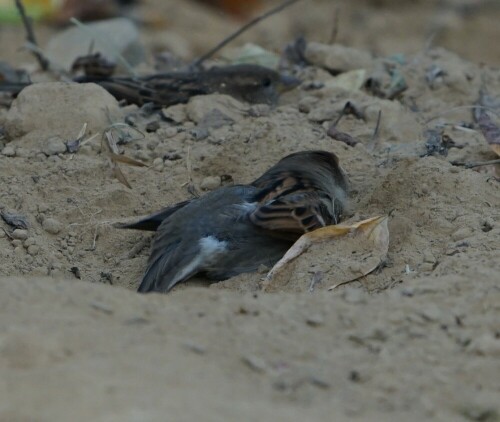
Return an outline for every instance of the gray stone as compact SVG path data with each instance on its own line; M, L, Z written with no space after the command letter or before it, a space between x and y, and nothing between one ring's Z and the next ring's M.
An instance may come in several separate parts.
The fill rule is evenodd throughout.
M199 187L203 190L213 190L221 186L221 177L219 176L208 176L203 179Z
M159 157L158 157L153 160L153 168L157 171L161 171L164 169L164 165L163 158Z
M185 106L184 104L177 104L166 108L162 109L162 114L164 118L178 124L185 122L187 118ZM177 131L176 129L175 133L172 131L170 136L165 137L171 137L176 135Z
M48 156L64 153L67 151L66 144L65 144L63 139L58 136L52 136L45 141L43 147L42 152Z
M459 241L471 236L472 232L472 230L468 227L464 227L457 229L451 236L452 240L455 241Z
M53 218L47 218L43 220L42 226L44 230L48 233L53 234L58 234L62 229L62 224L57 220Z
M338 44L330 45L313 42L307 44L305 52L305 56L308 61L317 66L322 67L331 71L340 72L345 72L351 70L360 69L369 67L372 61L372 56L368 52L344 46Z
M28 231L23 229L15 229L12 233L11 235L13 239L25 240L28 236Z
M191 98L186 107L186 113L190 120L196 123L207 123L207 120L216 115L219 121L223 115L226 122L232 121L236 122L244 118L250 107L244 104L230 96L219 94L212 94L210 95L198 96Z
M32 256L34 256L38 254L40 249L41 248L37 245L30 245L27 249L28 254Z
M91 134L101 131L110 125L110 121L115 121L123 114L115 98L103 88L95 84L83 84L59 82L35 83L23 89L14 101L5 116L4 125L6 136L10 139L15 139L27 134L32 134L30 139L33 143L33 148L23 140L23 148L40 150L40 140L56 135L66 140L74 139L85 123L87 123L87 133Z
M12 157L16 155L16 152L13 146L7 145L2 150L2 155L9 157Z
M26 239L23 244L24 244L24 247L27 248L30 246L35 244L36 243L35 239L36 238L30 237Z

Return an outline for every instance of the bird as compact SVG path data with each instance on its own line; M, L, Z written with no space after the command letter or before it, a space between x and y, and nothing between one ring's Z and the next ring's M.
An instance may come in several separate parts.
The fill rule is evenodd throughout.
M245 64L240 65L218 66L207 69L190 70L160 73L135 77L102 76L89 74L75 78L76 82L85 83L92 82L101 86L118 99L141 106L147 103L152 103L156 106L165 107L181 103L186 103L192 96L216 93L229 95L239 100L255 104L262 103L272 105L276 104L280 94L299 85L300 81L293 76L281 74L269 68L257 65Z
M74 78L72 82L97 84L105 89L117 99L140 106L151 104L156 108L166 107L182 103L187 103L192 96L216 93L229 95L239 100L254 104L264 104L275 105L281 94L299 85L301 81L292 76L281 74L269 68L257 65L245 64L213 67L208 69L203 69L167 72L134 77L124 76L113 76L114 65L98 54L78 58L74 63L74 70L83 69L85 74ZM0 92L4 91L16 95L32 82L22 82L0 78Z
M210 280L223 280L242 273L256 271L261 265L272 266L280 259L301 235L321 227L339 223L346 208L348 189L347 175L340 165L338 158L334 153L318 150L295 152L285 157L248 185L225 186L199 197L178 203L131 223L121 223L116 226L121 228L156 231L146 269L138 289L140 293L155 292L168 292L176 285L198 274L203 274Z

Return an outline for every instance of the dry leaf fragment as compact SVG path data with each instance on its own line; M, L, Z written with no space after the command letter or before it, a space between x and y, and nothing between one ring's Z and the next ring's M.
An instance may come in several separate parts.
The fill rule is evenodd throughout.
M104 132L104 134L106 140L105 144L107 147L107 154L110 160L112 170L115 177L123 184L130 189L132 188L125 176L121 170L118 165L119 162L134 166L141 167L148 167L145 163L139 161L123 155L119 154L118 147L111 131L112 130L108 130Z
M286 284L287 290L300 291L306 291L309 287L299 274L319 262L322 268L325 268L325 278L328 276L337 282L332 288L358 279L372 272L386 259L389 242L388 218L384 216L378 216L349 225L344 224L328 226L303 235L288 251L285 255L272 269L268 274L264 283L264 289L268 291L276 291L282 289ZM297 259L301 254L303 259ZM328 264L328 270L324 267ZM311 248L312 250L306 253Z
M140 167L147 167L147 164L144 163L127 156L113 153L114 152L109 152L108 154L110 158L113 162L119 162L133 166Z

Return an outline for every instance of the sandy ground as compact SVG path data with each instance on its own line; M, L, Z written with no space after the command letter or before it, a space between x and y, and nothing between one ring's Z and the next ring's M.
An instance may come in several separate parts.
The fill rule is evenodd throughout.
M163 110L176 121L161 121L157 132L145 133L146 121L133 105L123 108L107 93L95 85L44 84L24 90L11 106L0 107L0 126L6 133L0 141L0 210L22 214L30 222L27 231L15 232L1 220L0 226L0 421L284 420L378 420L499 421L500 361L499 219L500 189L491 166L474 170L452 165L450 161L486 161L496 157L473 122L470 107L477 101L481 88L497 99L500 95L500 48L491 41L500 35L500 9L486 1L472 7L470 2L379 2L340 2L339 42L373 54L366 64L366 76L387 83L386 63L404 77L409 88L396 100L382 99L363 89L337 84L335 76L315 65L298 72L304 85L282 96L278 107L252 106L217 95L194 98L189 103ZM219 176L237 183L249 182L287 153L307 149L325 149L337 153L351 181L349 219L358 220L375 215L389 215L390 246L383 268L353 283L330 292L326 288L336 282L330 256L313 249L290 266L284 281L271 294L259 290L265 272L244 275L209 286L203 279L183 284L168 295L139 295L134 293L148 257L149 234L114 229L111 223L147 213L190 197L185 185L190 175L198 190L208 177ZM173 1L159 2L167 22L166 30L144 29L142 39L150 52L181 36L187 57L200 53L237 25L196 6L176 8ZM277 51L300 30L314 41L327 42L333 13L331 2L315 1L313 7L298 5L249 33L243 38ZM123 153L151 165L147 168L120 166L133 189L129 189L114 178L99 137L83 146L77 154L57 152L63 141L73 139L86 121L91 135L129 116L145 134L143 139L125 138ZM362 110L365 118L344 117L338 127L361 141L352 148L327 136L326 131L348 100ZM8 47L0 59L23 64L32 59L16 51L23 39L19 28L0 28L0 34ZM199 138L202 116L216 107L233 120ZM456 143L444 154L426 155L430 129L442 132ZM430 83L425 76L434 65L444 73ZM387 56L404 52L404 60L387 62ZM324 275L309 293L312 278L319 272ZM42 43L54 29L40 28ZM372 139L380 110L381 118L377 139ZM203 18L199 25L187 31L187 23Z

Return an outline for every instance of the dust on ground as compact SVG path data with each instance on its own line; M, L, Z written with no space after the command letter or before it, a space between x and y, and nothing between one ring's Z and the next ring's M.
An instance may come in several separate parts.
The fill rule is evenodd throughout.
M314 65L301 71L302 87L283 95L277 108L244 104L215 93L163 111L170 121L159 121L159 130L146 132L147 122L133 105L123 108L107 93L95 85L44 84L24 90L10 108L0 108L0 125L6 132L0 157L0 209L24 215L30 223L28 230L13 234L5 223L0 231L1 373L0 420L195 420L450 420L499 421L500 293L498 288L500 233L499 217L500 191L490 167L478 170L451 165L452 161L469 162L493 160L496 156L472 122L471 108L485 87L491 97L500 97L500 50L490 42L498 29L499 8L485 1L471 14L463 14L470 2L403 2L340 2L341 23L337 41L373 53L365 71L384 86L387 66L403 75L408 87L398 100L382 99L367 90L335 85L332 74ZM286 154L305 149L325 149L337 154L351 181L349 218L356 221L375 215L389 215L390 244L388 258L377 272L329 293L326 288L336 282L329 268L329 255L313 252L290 268L292 282L275 293L263 293L259 287L266 272L247 274L208 286L204 279L185 283L168 295L138 295L134 292L147 260L150 234L113 229L112 223L147 213L190 197L185 185L191 176L196 187L213 187L224 181L249 182ZM158 3L167 19L168 31L144 31L146 46L157 50L175 34L185 40L185 57L196 56L237 26L197 5L180 8L172 1ZM311 41L328 42L334 10L330 2L318 1L286 11L242 37L277 51L301 29ZM151 164L148 168L120 166L133 189L126 188L113 175L99 135L74 154L66 153L64 142L75 138L85 122L90 136L127 117L136 122L144 137L132 131L120 132L124 154ZM353 148L330 138L326 131L348 101L363 112L363 119L345 115L337 127L360 141ZM11 41L3 59L24 62L14 48L22 44L20 30L2 28L2 37ZM232 122L199 131L204 115L216 107ZM434 132L455 142L448 145L428 143ZM308 289L316 272L325 274L312 293ZM431 68L443 71L433 79L426 78ZM373 137L380 110L381 118L377 136ZM404 60L387 56L403 52ZM42 40L53 30L44 29Z

